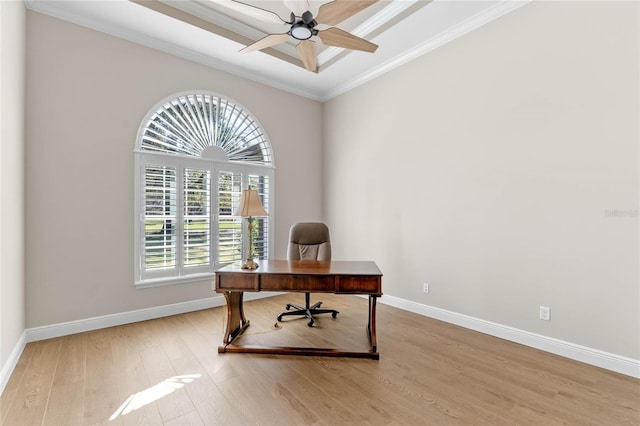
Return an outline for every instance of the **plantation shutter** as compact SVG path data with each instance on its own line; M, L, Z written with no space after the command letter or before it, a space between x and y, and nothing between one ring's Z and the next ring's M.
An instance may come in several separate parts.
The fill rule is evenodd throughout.
M184 267L193 269L207 267L211 264L211 174L209 170L185 168L184 173L184 194L183 236L184 258Z
M241 173L223 171L218 174L218 256L219 262L224 264L242 260L242 218L232 216L239 204L242 185L242 177Z
M268 217L260 217L254 219L253 233L254 255L259 259L268 259L269 235L270 235L269 228L269 221ZM269 202L269 177L264 175L248 175L248 187L256 189L258 192L260 200L267 213L271 214L271 206Z
M264 131L255 117L237 103L214 93L195 91L175 95L159 103L147 114L139 130L135 154L136 170L134 244L136 286L143 287L193 281L212 278L215 268L224 264L241 261L248 251L248 229L246 220L232 215L238 206L242 189L257 188L262 204L271 216L255 219L253 235L255 258L266 260L273 249L271 235L274 218L271 212L274 170L270 144Z
M177 208L176 167L160 165L146 165L144 175L144 267L146 271L162 273L162 271L173 270L177 265L176 214Z

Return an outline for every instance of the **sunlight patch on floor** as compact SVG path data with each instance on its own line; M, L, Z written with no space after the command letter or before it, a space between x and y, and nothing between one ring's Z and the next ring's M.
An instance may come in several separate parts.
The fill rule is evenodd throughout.
M108 421L112 421L119 416L123 416L129 413L156 401L182 388L186 384L190 383L195 379L200 377L200 374L193 374L189 375L183 375L170 377L159 383L145 390L131 395L113 414Z

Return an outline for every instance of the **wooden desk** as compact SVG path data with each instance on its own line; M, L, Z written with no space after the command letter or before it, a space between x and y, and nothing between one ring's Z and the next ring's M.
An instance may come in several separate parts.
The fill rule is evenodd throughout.
M216 292L224 294L228 308L225 334L222 345L218 347L218 352L260 353L290 355L333 356L378 359L376 335L376 298L382 296L382 274L374 262L364 261L307 261L268 260L260 262L260 267L255 270L244 270L235 265L230 265L216 271ZM349 294L362 294L369 295L367 334L370 342L370 350L366 352L353 352L330 348L315 348L243 345L232 343L250 325L244 314L243 301L243 293L248 292L271 291Z

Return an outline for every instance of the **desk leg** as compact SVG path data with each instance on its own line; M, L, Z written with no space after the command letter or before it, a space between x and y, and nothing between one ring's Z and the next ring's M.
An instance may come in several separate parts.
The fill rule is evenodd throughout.
M376 306L377 296L373 295L369 295L369 313L368 330L368 334L371 345L371 352L377 352L376 324Z
M218 352L223 353L227 352L240 353L317 356L361 358L373 359L378 360L380 355L377 353L376 330L376 296L370 295L369 300L369 310L367 330L371 348L368 352L353 352L327 348L303 347L263 346L235 344L232 342L250 325L244 314L243 307L243 291L230 291L224 293L227 305L227 316L224 340L222 345L218 347Z
M218 347L218 352L225 352L226 346L229 344L249 326L249 321L246 319L243 308L243 292L240 291L236 292L225 292L224 294L227 306L227 314L225 334L223 342L223 346Z

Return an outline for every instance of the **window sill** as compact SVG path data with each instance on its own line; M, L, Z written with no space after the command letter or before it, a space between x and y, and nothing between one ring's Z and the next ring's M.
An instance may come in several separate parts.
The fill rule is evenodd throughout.
M214 280L215 278L215 273L202 273L179 277L167 277L163 278L149 279L142 281L136 281L135 284L136 289L141 289L174 285L185 284L205 281Z

